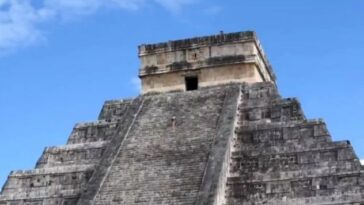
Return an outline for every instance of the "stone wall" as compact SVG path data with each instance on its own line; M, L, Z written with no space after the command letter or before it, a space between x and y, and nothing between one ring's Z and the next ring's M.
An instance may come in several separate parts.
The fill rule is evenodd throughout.
M250 83L259 82L263 82L264 80L260 74L258 69L255 64L239 64L235 65L231 65L217 66L212 68L204 69L198 69L191 71L180 71L172 72L161 75L149 75L142 77L142 81L143 93L156 93L160 92L181 91L185 91L185 77L192 76L198 77L199 85L200 89L202 87L214 86L222 84L231 83L239 83L246 82Z
M237 127L231 154L229 172L227 176L227 189L226 193L227 205L242 204L250 205L265 204L277 205L286 204L315 204L319 205L328 204L364 204L364 170L354 152L352 147L348 141L338 142L333 142L323 121L307 120L304 116L297 99L280 99L273 84L260 83L250 86L245 86L242 90L242 98L239 107L239 123Z
M184 76L189 75L198 75L201 82L200 86L203 87L234 82L266 82L268 81L275 82L275 76L259 42L254 32L241 32L237 33L232 33L174 41L166 43L143 45L139 47L139 55L141 62L141 66L139 75L142 82L142 93L157 92L166 92L176 90L185 90L184 85Z

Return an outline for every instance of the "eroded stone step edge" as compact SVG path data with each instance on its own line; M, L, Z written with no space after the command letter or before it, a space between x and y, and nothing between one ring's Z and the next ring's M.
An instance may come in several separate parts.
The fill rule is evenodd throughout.
M337 172L334 167L333 169L327 168L329 169L323 170L322 170L321 174L318 170L316 173L309 173L310 170L306 170L307 173L302 173L304 172L298 173L297 171L291 172L287 172L279 173L280 177L275 179L271 179L270 176L267 176L267 173L260 173L260 176L256 176L257 179L247 179L246 180L247 176L229 176L227 182L229 185L238 184L244 184L255 183L259 184L275 182L288 181L297 181L317 178L330 177L346 177L344 176L353 177L358 177L358 179L362 179L362 183L364 183L364 170L347 172L343 172L337 173ZM250 178L255 176L249 176ZM323 171L327 171L326 173ZM287 175L290 174L290 176Z
M22 177L36 175L58 174L67 173L77 172L81 172L91 170L94 168L94 165L72 165L68 166L64 166L56 167L44 168L29 170L16 170L11 172L9 176L10 177Z
M108 140L104 140L106 141L101 141L89 142L74 144L70 144L58 146L54 146L48 147L45 148L45 152L61 152L65 151L82 150L89 149L102 148L106 146L110 141Z
M302 146L302 149L284 149L274 150L274 152L269 152L258 150L248 149L250 150L240 150L238 146L234 146L236 150L231 153L232 158L240 158L244 157L251 158L269 157L273 155L277 155L278 159L280 155L301 155L307 153L317 152L321 152L323 153L329 151L342 150L346 150L350 153L348 154L353 154L355 157L354 152L352 146L346 141L335 141L333 142L328 142L321 144L320 143L314 144L318 146L310 147L306 147ZM281 145L284 146L285 143ZM254 146L253 144L250 146ZM271 151L273 150L269 150L267 151Z
M301 106L299 100L296 98L268 98L264 100L261 99L247 100L242 99L242 101L240 105L239 103L238 110L240 112L242 112L253 109L260 109L273 108L291 106L297 106L297 109L301 109Z
M0 195L0 205L3 201L7 202L11 201L26 200L43 200L53 198L76 198L79 196L80 190L78 189L72 189L68 190L62 190L56 193L52 193L47 190L38 193L32 192L17 192L16 194L12 195Z
M295 204L304 205L360 205L364 204L364 198L362 193L340 194L338 193L337 195L323 196L308 197L294 198L295 199L284 197L284 196L280 199L267 199L259 200L255 199L254 202L251 202L251 199L245 200L242 199L228 198L229 202L224 205L235 205L239 204L250 205L297 205Z
M255 121L242 121L244 122L240 121L238 123L238 127L236 127L236 132L243 132L256 131L274 129L292 128L297 127L303 128L307 127L316 126L324 126L325 130L327 131L325 122L321 119L306 119L304 120L283 121L281 122L270 122L265 120Z
M117 122L117 120L112 121L100 120L96 120L98 121L83 122L79 122L75 124L74 129L78 129L92 127L104 126L114 124L118 123Z

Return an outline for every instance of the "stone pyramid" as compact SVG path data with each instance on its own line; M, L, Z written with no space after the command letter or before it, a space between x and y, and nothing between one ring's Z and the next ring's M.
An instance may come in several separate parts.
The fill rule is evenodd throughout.
M93 122L76 124L66 145L46 148L33 170L15 171L10 174L0 194L0 205L131 205L135 204L144 205L274 205L364 205L364 171L349 141L333 142L323 120L310 120L306 118L297 99L281 97L276 87L274 74L254 32L237 32L139 46L139 55L141 62L140 77L142 81L142 94L133 99L106 101L97 120Z

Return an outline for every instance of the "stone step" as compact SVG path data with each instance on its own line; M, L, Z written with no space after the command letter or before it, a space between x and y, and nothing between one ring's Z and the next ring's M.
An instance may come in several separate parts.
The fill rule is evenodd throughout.
M95 166L91 165L72 165L70 166L63 166L59 167L45 168L29 170L18 170L11 172L9 176L12 177L18 177L31 176L42 175L53 174L66 173L79 172L86 171L91 169Z
M59 146L55 146L47 147L46 146L45 151L57 152L58 151L65 151L80 150L97 148L101 148L103 147L111 141L98 141L96 142L91 142L75 144L68 144Z
M244 196L237 198L228 197L226 205L235 205L239 204L250 205L268 205L266 204L273 205L361 205L364 203L363 194L361 191L357 190L351 190L353 191L343 194L339 191L321 196L309 197L298 197L300 198L293 197L289 198L286 194L274 195L267 197L259 195L255 197L250 197L248 198Z
M264 122L254 123L248 123L244 125L239 124L235 129L237 139L241 140L245 143L255 143L268 142L270 141L295 139L325 136L330 136L325 124L319 121L290 121L286 122L272 122L268 123Z
M308 152L319 152L319 151L323 152L333 150L347 150L350 157L351 156L355 156L353 149L351 145L348 141L335 141L331 142L323 141L318 141L310 146L297 146L293 148L289 139L285 142L278 142L274 144L264 144L268 149L262 150L256 147L258 146L248 145L244 145L244 143L236 142L233 146L233 150L231 153L232 157L246 156L253 157L287 154L297 154L301 155ZM294 141L297 142L299 141Z
M261 103L252 102L251 104L245 103L244 102L240 105L238 110L239 114L238 113L240 123L243 124L249 122L263 121L268 123L271 122L299 121L302 121L306 119L304 115L299 102L295 99L288 98L286 99L282 99L271 102L260 101ZM249 102L251 101L246 101Z
M67 187L60 185L60 186L49 188L43 188L45 187L40 188L24 189L13 190L9 190L9 193L1 195L0 196L0 204L4 201L15 201L15 203L10 203L15 205L17 200L18 201L24 202L24 200L29 200L44 201L45 199L56 198L77 198L81 190L79 186L79 188L75 188L71 186Z
M79 144L92 142L105 141L109 141L110 139L115 133L117 125L117 121L108 122L103 120L98 121L85 123L80 123L76 124L68 140L67 144Z
M298 177L290 179L273 181L272 180L266 181L263 180L257 181L237 182L231 179L228 182L226 193L227 199L232 199L236 198L253 200L255 196L258 195L266 200L275 199L280 199L284 196L290 198L295 198L297 199L305 197L326 196L330 196L349 194L353 193L358 194L364 194L363 184L364 186L363 173L351 173L338 174L329 174L325 176L319 176L300 178Z
M66 169L61 172L52 170L53 171L48 170L40 172L34 173L27 171L25 175L24 172L20 173L12 174L8 179L4 187L0 196L0 201L15 201L14 204L16 204L16 201L23 200L35 200L35 202L40 201L48 201L45 199L49 199L56 198L55 201L58 201L59 198L70 199L74 199L78 197L83 188L88 182L92 174L92 170L88 169L73 169L70 167L65 167Z
M133 101L133 99L124 99L122 100L116 100L106 101L103 106L98 118L100 120L104 120L108 122L115 121L120 119L123 118L124 115L131 105Z
M307 128L317 127L316 129L320 128L322 132L325 131L328 133L325 122L321 119L305 119L307 120L299 121L295 121L297 120L291 121L275 122L264 120L253 122L255 121L249 122L242 122L240 120L237 124L236 131L238 133L248 131L246 132L253 131L268 130L273 129L294 128L304 128L309 127Z
M24 199L10 200L4 201L0 201L0 205L45 205L76 205L78 200L78 196L77 195L73 196L71 195L69 195L65 197L59 196L61 197L57 197L39 198L27 199L29 198Z
M94 142L75 144L69 144L64 146L52 147L47 147L38 161L35 168L55 167L56 166L88 164L94 164L98 163L103 153L105 148L109 141L97 141L99 142Z
M277 89L275 85L269 82L260 82L262 83L247 84L243 84L241 87L242 99L245 100L254 100L259 99L261 102L264 98L265 99L279 98L280 97Z
M301 153L297 154L297 153L274 155L257 156L253 157L247 156L234 157L231 161L230 167L230 174L234 173L238 174L247 175L255 174L259 176L265 174L273 176L278 175L278 173L283 174L294 171L309 170L309 173L329 167L337 170L337 172L352 170L360 170L361 166L356 156L352 155L353 151L349 151L351 154L346 154L347 151L343 150L339 151L334 149L334 150L321 151Z
M31 170L25 170L13 171L9 176L3 188L2 194L6 196L10 192L15 192L11 190L17 189L19 194L23 194L22 191L25 190L31 190L26 193L30 193L32 189L39 187L50 187L62 185L83 184L87 182L91 176L93 170L93 166L87 165L75 165L71 166L64 166L48 168L44 168Z
M326 149L326 148L334 146L346 146L351 147L350 142L346 141L340 142L333 142L330 135L319 126L321 125L315 126L308 127L300 127L282 128L264 129L255 131L253 130L245 130L239 129L233 142L233 151L244 152L253 154L258 153L275 154L291 152L294 150L298 152L309 150L314 150L320 148Z
M343 161L342 162L330 163L325 163L321 165L314 165L316 164L307 165L303 168L311 168L309 169L297 169L291 168L293 169L277 170L279 169L274 170L273 168L264 170L253 170L249 172L241 173L238 172L230 174L228 180L229 182L229 179L237 183L249 181L250 182L277 181L295 179L314 177L325 177L331 175L339 175L341 176L351 174L362 176L362 170L358 169L358 165Z

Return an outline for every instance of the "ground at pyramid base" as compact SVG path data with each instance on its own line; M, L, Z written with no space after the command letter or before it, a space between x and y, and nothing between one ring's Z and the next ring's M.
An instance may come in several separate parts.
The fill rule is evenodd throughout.
M33 170L12 171L0 194L0 205L164 205L331 205L364 205L364 170L349 141L333 141L323 120L307 120L297 98L282 98L278 92L273 71L254 32L238 32L138 46L141 65L139 76L142 82L142 95L132 99L105 101L97 121L75 124L66 145L46 148Z

